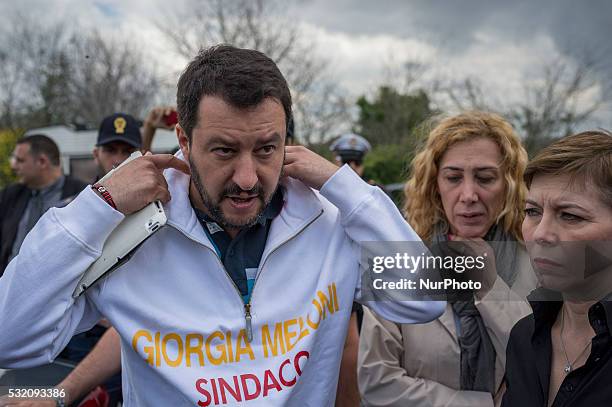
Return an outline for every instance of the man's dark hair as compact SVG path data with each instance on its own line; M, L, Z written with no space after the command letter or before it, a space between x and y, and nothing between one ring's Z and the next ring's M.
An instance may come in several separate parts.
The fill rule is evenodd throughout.
M15 144L28 144L30 147L30 153L33 157L37 157L42 154L46 155L53 166L60 166L60 152L56 143L50 137L40 134L35 134L20 138Z
M293 116L290 116L288 120L287 119L286 134L286 144L289 145L293 145L295 141L295 126Z
M200 51L196 57L191 61L181 75L177 87L177 106L179 123L185 132L191 143L192 132L198 121L198 109L199 103L204 96L216 96L221 98L227 103L237 108L247 108L257 106L266 98L274 98L282 104L285 114L287 125L291 114L291 95L286 81L276 64L264 54L255 50L238 48L228 45L218 45Z

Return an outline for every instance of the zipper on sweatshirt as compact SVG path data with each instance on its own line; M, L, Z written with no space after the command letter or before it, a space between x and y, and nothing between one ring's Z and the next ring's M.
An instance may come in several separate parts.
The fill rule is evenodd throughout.
M244 303L245 317L245 322L247 337L247 342L249 343L251 342L253 338L252 329L252 317L250 313L250 309L251 305L250 302L245 304Z
M227 271L227 270L220 260L218 256L216 256L226 275L231 282L234 287L236 292L238 295L240 300L244 307L245 328L247 336L247 341L248 343L252 342L253 337L252 326L252 316L250 310L251 308L250 299L248 303L244 303L242 295L239 289Z
M296 237L309 226L317 220L323 213L323 209L305 225L292 235L291 235L271 250L263 260L255 279L249 300L247 304L245 304L245 318L247 329L247 335L249 338L249 343L252 339L251 316L251 303L255 292L255 288L258 280L260 276L263 272L263 268L267 260L274 252L285 244L290 241ZM251 334L248 332L251 331Z
M183 232L187 237L203 245L207 249L211 251L222 269L234 288L237 295L244 309L245 329L247 336L246 340L250 343L253 339L252 322L252 307L251 303L252 299L258 279L263 270L265 263L272 253L285 244L297 236L315 221L324 213L322 209L318 214L303 227L283 241L268 253L260 267L260 269L256 276L248 303L244 302L242 295L236 284L227 271L220 258L218 253L212 248L202 242L198 239L195 239L188 234Z
M227 270L221 261L216 251L205 245L206 248L214 253L216 259L234 288L244 309L245 329L247 336L247 342L251 342L253 338L252 323L251 306L250 299L248 303L244 303L244 301L239 289L227 271ZM254 291L254 285L253 288Z

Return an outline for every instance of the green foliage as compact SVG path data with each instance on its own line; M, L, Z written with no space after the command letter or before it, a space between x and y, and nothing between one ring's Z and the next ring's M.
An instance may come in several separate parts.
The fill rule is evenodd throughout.
M439 112L431 109L428 95L422 90L408 94L402 94L395 89L387 86L381 86L374 101L370 102L363 96L358 100L359 116L356 126L357 132L369 140L374 149L366 156L364 164L365 168L364 176L382 185L386 185L406 182L408 169L418 147L426 136L428 128L422 125Z
M374 148L366 157L364 163L364 176L368 179L372 180L379 184L385 185L393 183L404 182L406 173L407 166L412 158L412 153L406 150L406 146L398 145L381 145Z
M16 179L10 166L10 158L15 146L16 141L23 133L22 129L21 131L0 130L0 188L3 188L7 185L15 181Z
M428 95L421 90L411 94L403 94L388 86L381 86L378 91L375 100L371 102L364 96L360 97L357 102L359 110L359 116L356 126L357 132L370 141L373 146L379 145L402 144L409 141L412 137L413 130L428 118L437 113L430 108L430 101Z

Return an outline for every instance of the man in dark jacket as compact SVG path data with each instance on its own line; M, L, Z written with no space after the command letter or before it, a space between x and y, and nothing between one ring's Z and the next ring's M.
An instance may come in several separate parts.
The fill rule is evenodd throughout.
M18 178L19 182L8 186L0 192L0 277L12 258L16 256L24 239L43 213L51 207L64 206L87 185L83 182L63 175L60 165L60 156L58 147L54 141L45 135L31 135L18 140L11 158L11 166Z

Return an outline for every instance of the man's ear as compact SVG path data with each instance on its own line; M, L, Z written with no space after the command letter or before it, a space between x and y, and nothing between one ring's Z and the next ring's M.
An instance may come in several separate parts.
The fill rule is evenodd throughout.
M97 164L95 165L100 165L99 156L99 147L95 146L92 152L92 153L94 160L94 162Z
M35 157L35 160L38 165L43 168L46 168L51 166L51 163L48 157L44 154L37 154L39 155Z
M184 157L188 162L189 160L189 151L190 153L189 146L189 139L186 133L179 124L176 124L175 129L177 136L179 146Z

